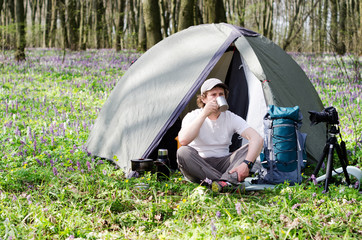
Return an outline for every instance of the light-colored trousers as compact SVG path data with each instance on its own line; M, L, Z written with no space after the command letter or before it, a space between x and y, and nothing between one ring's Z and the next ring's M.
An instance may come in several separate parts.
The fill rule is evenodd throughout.
M201 183L207 178L213 181L223 180L234 184L238 184L237 175L237 171L231 174L228 172L236 166L240 165L245 159L248 149L248 144L245 144L231 154L224 157L218 157L202 158L195 149L189 146L183 146L178 149L177 154L177 158L178 166L183 175L190 181L197 183Z

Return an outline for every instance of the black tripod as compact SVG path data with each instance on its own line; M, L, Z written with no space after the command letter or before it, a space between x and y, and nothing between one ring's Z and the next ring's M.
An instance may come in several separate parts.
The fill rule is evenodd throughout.
M334 149L336 149L338 157L344 173L346 180L347 184L350 185L350 181L349 176L347 170L347 156L345 144L342 140L341 145L341 147L338 143L336 135L341 133L340 132L338 126L334 125L332 125L328 130L328 123L327 126L327 135L331 136L327 140L325 147L324 145L323 153L321 157L318 162L313 174L316 177L322 165L325 158L326 156L327 158L327 166L326 173L325 188L325 192L328 192L329 182L330 184L330 178L332 177L333 163Z

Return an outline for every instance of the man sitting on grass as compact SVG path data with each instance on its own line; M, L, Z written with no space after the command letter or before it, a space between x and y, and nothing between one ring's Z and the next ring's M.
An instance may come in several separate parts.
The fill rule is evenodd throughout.
M177 152L177 159L179 168L185 177L192 182L199 183L206 179L212 180L212 190L216 192L222 192L228 189L236 189L245 178L249 176L249 172L260 153L263 145L263 139L256 131L248 125L244 119L229 111L221 112L215 98L224 95L227 99L228 90L227 86L218 79L212 78L205 81L201 88L201 94L197 99L197 104L200 108L192 111L185 116L182 122L182 126L178 136L178 141L182 145ZM229 146L234 133L237 133L250 142L242 146L231 154L229 151Z

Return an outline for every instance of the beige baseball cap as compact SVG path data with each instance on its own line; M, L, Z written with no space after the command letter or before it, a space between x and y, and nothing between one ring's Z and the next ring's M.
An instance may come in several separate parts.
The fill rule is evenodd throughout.
M217 86L219 86L225 89L228 89L227 85L225 84L220 80L216 78L211 78L207 80L206 80L201 87L201 94L203 94L203 93L212 89Z

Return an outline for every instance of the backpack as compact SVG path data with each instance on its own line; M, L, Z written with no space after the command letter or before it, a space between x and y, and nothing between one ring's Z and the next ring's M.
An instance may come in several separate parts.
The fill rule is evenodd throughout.
M300 128L302 124L302 115L299 110L299 106L291 107L278 107L273 105L269 105L267 113L264 118L264 146L260 155L261 164L262 166L258 173L258 183L263 184L279 184L288 181L292 186L296 183L301 183L301 171L304 166L304 162L303 159L306 159L305 143L306 139L306 134L300 132Z

